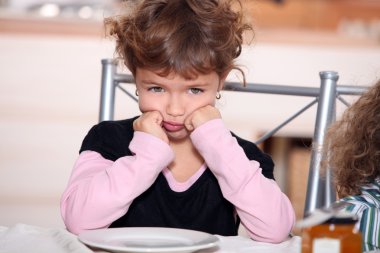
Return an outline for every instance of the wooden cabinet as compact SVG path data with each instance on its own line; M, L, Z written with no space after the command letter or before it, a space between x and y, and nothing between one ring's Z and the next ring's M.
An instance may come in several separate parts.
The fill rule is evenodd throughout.
M243 0L244 7L251 17L253 23L259 27L266 28L288 28L309 29L336 30L341 23L347 20L349 21L380 22L380 1L372 0L284 0L281 4L274 1L264 0Z

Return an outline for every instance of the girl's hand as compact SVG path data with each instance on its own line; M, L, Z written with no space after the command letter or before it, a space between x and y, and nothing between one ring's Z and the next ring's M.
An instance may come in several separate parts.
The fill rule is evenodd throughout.
M221 118L221 115L218 109L210 105L207 105L207 106L199 108L188 116L185 121L185 126L189 132L190 131L191 131L198 127L202 124L207 122L211 120Z
M161 139L167 143L169 143L168 137L162 128L162 124L163 118L160 112L156 111L149 111L151 112L146 112L144 113L138 118L133 122L133 127L135 131L139 131L151 134Z

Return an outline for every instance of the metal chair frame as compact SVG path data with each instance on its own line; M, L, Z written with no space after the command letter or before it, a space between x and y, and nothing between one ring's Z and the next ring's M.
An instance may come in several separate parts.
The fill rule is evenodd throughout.
M308 178L306 198L304 212L304 216L306 216L317 208L327 207L336 200L336 193L335 188L331 180L330 170L326 170L326 175L320 176L321 149L323 145L324 137L326 131L330 124L335 120L336 108L336 98L348 107L350 105L340 95L361 95L368 87L351 86L347 85L336 85L339 78L338 72L332 71L323 71L319 73L320 79L320 88L266 84L260 84L248 83L244 88L240 83L234 82L226 82L224 89L228 91L250 92L270 94L301 96L313 97L313 100L282 123L261 137L256 143L261 143L305 111L318 102L315 124L310 165ZM101 97L100 102L99 121L110 120L114 120L115 91L117 87L127 94L132 99L137 100L134 96L120 86L120 83L134 83L134 79L132 75L117 73L117 61L112 59L102 59Z

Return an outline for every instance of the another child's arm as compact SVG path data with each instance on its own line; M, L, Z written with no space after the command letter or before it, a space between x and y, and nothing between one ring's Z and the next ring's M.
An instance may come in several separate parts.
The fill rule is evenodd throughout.
M250 236L253 239L266 242L280 242L286 239L290 232L295 222L295 217L294 210L288 198L280 189L274 180L268 179L263 176L259 163L248 159L244 152L230 132L224 125L221 119L214 119L206 123L195 129L191 136L193 143L204 158L208 166L217 178L223 194L226 199L233 203L242 222Z
M380 212L378 195L379 193L379 189L377 185L369 186L371 185L367 185L361 189L362 191L361 195L351 195L339 200L352 204L344 208L344 212L349 212L358 216L359 221L356 225L360 231L362 235L363 248L363 252L366 251L376 250L376 249L380 248L380 237L379 233L380 221Z
M121 157L114 162L103 158L99 153L92 151L85 151L81 153L75 165L67 187L61 199L61 213L68 230L76 234L84 230L109 227L108 226L114 221L126 213L132 201L149 187L155 180L158 175L174 158L174 154L169 145L160 139L143 132L135 132L129 147L131 151L134 155Z

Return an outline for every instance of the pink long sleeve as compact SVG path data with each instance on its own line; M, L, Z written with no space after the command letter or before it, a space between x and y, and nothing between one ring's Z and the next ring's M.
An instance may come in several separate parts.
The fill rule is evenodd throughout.
M208 166L217 178L224 197L232 203L235 207L243 225L247 230L251 238L256 240L275 243L283 241L289 234L294 224L295 220L294 210L288 198L280 189L274 180L268 179L262 175L259 163L248 159L243 150L229 131L224 125L221 119L217 119L208 122L197 128L191 135L192 141L206 162Z
M152 185L158 175L174 158L174 153L168 144L153 136L142 132L135 132L129 147L134 155L120 158L114 162L103 158L99 153L92 151L86 151L81 153L75 165L67 187L62 196L61 201L61 214L68 230L76 234L84 230L109 227L108 226L114 221L126 213L132 201Z

